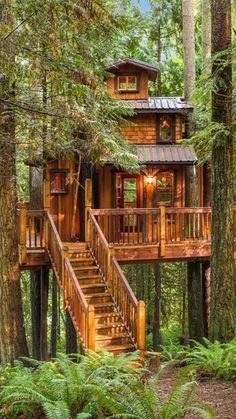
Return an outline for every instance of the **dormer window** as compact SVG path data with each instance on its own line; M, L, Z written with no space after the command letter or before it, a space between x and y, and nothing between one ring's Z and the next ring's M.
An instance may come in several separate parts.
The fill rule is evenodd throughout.
M134 92L138 90L138 85L137 76L135 75L122 75L117 77L117 90L121 92L132 91Z
M174 142L175 140L174 130L175 126L175 121L173 116L171 115L161 115L159 118L159 136L158 141L163 143L168 142Z

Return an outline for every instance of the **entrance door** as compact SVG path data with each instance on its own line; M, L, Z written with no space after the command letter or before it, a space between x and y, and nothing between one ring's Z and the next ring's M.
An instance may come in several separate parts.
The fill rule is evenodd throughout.
M139 208L141 199L140 198L140 176L137 175L119 174L118 173L117 177L116 204L117 207L130 209L135 208ZM133 232L137 230L137 215L129 214L122 217L121 224L121 229L124 233L126 231Z

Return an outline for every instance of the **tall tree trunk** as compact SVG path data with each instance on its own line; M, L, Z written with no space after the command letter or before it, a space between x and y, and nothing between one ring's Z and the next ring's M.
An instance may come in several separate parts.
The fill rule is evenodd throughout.
M231 45L231 0L212 0L211 4L212 16L212 44L213 64L212 73L215 78L214 89L212 96L212 121L222 124L227 130L218 134L217 140L214 141L212 151L212 243L211 266L211 287L212 291L211 300L210 327L210 336L212 340L217 339L221 341L226 341L235 336L235 311L236 297L234 271L234 252L233 217L233 183L232 179L233 167L233 147L232 124L232 76L231 53L226 51ZM225 51L224 64L222 57L214 55Z
M161 340L160 328L161 304L161 270L160 263L155 263L154 271L155 281L154 307L153 326L153 350L156 351L160 350Z
M188 262L187 268L188 274L188 302L189 324L189 335L190 339L193 339L197 341L201 341L205 334L205 330L204 313L203 294L203 290L201 274L201 262Z
M196 74L195 65L195 38L194 21L194 17L193 0L182 0L183 16L183 33L184 55L184 65L185 69L184 74L185 100L190 100L190 99L195 87Z
M70 312L66 311L66 353L69 354L73 354L77 353L78 349L77 342L77 337L76 332L69 313Z
M38 269L31 272L30 284L31 282L31 316L32 350L32 358L40 360L40 334L41 314L40 310L41 304L41 293L40 291L41 271L42 270Z
M15 126L14 109L6 103L1 102L0 109L0 218L1 222L0 235L0 317L0 348L2 364L10 363L20 356L28 356L28 352L24 327L21 294L17 233L16 229L17 221L16 203L17 205L15 159L16 155L15 136ZM8 77L8 73L14 66L14 56L11 44L7 42L2 42L1 49L0 95L4 101L11 100L13 95L13 88L9 84ZM8 29L13 25L10 6L10 2L4 1L0 6L0 22L3 28Z
M201 0L202 18L202 54L203 70L203 74L207 76L211 73L211 29L210 31L211 25L211 9L210 0Z
M201 339L204 335L203 312L202 285L201 269L200 262L189 262L187 268L188 300L189 326L189 332L190 338L197 340ZM186 100L190 100L195 88L196 77L195 54L195 32L194 15L193 0L182 0L183 12L183 33L184 55L184 76L185 96ZM188 207L194 207L198 205L197 198L197 183L196 168L193 166L186 167L185 198L185 205ZM189 114L187 124L187 136L190 135L194 128L194 114Z
M57 347L58 327L58 291L57 280L54 274L53 273L52 280L52 294L51 292L52 298L52 309L51 330L51 349L50 347L51 354L51 358L55 358L56 357Z
M47 317L48 303L49 281L49 268L47 267L42 267L41 269L40 290L41 297L40 298L41 302L40 315L41 322L40 323L40 359L43 360L47 360L48 358L48 351L47 330Z

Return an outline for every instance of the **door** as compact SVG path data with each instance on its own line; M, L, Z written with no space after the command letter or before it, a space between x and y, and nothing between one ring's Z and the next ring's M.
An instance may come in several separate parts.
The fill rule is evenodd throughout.
M139 208L141 200L140 191L140 176L136 175L121 174L117 174L117 179L116 186L117 184L116 195L116 206L120 208ZM121 222L121 230L124 232L132 232L137 231L137 215L129 214L122 217Z

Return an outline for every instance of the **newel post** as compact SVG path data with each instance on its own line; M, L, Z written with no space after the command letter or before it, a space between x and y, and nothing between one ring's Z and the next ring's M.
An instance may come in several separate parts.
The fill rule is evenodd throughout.
M145 316L146 318L145 311L145 305L144 301L140 301L138 302L137 321L137 349L141 350L139 351L144 351L145 349Z
M165 256L166 246L166 221L165 223L166 217L166 210L165 206L160 206L160 257L164 257Z
M27 245L26 247L27 241L27 214L26 203L22 202L21 201L18 205L19 211L19 236L20 256L20 263L22 264L26 264L27 260Z
M88 307L87 316L87 348L90 350L95 351L95 310L93 305L89 305Z
M87 243L90 239L90 228L89 211L92 207L92 180L90 179L86 179L85 182L85 240Z

